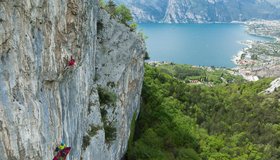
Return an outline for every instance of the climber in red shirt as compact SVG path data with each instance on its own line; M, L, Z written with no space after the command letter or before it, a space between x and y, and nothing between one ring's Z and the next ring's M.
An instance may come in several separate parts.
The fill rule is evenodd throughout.
M68 66L74 66L75 64L75 59L73 59L72 55L71 58L68 62Z

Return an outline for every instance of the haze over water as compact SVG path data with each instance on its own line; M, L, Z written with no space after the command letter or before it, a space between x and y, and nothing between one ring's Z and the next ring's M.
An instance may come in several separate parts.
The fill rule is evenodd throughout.
M206 66L229 67L234 67L235 65L230 59L246 46L239 43L240 41L249 40L269 40L269 38L258 37L250 35L245 32L245 26L240 24L140 24L139 28L143 30L144 34L148 36L147 43L148 52L149 52L151 60L160 61L165 61L177 63L182 64L188 64Z

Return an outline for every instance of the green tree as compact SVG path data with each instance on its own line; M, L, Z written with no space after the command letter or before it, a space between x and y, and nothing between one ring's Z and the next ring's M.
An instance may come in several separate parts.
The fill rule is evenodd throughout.
M138 24L136 22L132 22L130 25L131 30L134 31L137 29Z
M109 12L107 13L109 13L114 17L115 17L116 11L116 6L117 6L113 0L109 0L107 4L105 9Z
M122 23L128 25L128 23L132 21L133 19L132 15L130 11L125 5L121 4L122 5L117 6L115 12L116 18Z
M143 99L139 117L135 124L136 124L134 139L130 144L128 152L128 160L140 160L144 159L151 160L163 159L174 160L194 160L198 159L207 160L275 160L280 159L280 104L279 100L280 96L280 91L275 91L275 93L268 95L261 94L260 92L267 88L273 79L263 79L256 82L246 82L238 77L230 75L222 70L217 69L208 72L200 68L193 67L186 65L162 65L155 67L149 65L145 65L145 74L142 93ZM199 74L209 77L213 81L219 81L221 74L226 79L239 80L226 84L219 82L215 85L193 85L185 83L181 78L195 77Z
M106 2L103 0L99 0L99 6L104 9L106 8Z

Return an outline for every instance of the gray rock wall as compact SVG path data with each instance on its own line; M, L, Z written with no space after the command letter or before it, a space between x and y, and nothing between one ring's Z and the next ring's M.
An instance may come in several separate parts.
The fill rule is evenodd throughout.
M125 152L129 135L131 121L134 114L138 112L143 76L143 60L145 49L144 42L138 37L136 33L132 32L125 26L116 22L106 12L98 10L98 0L23 0L0 0L0 127L0 160L48 160L53 158L55 147L62 141L72 147L68 160L111 160L120 159ZM103 89L117 98L114 102L100 105L98 90ZM66 67L71 55L76 61L75 67ZM115 130L116 134L109 134ZM90 137L87 141L84 137Z

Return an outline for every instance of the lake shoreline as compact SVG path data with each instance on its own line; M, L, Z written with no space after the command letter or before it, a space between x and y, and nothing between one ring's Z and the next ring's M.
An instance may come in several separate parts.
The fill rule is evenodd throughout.
M146 35L149 37L147 47L154 47L160 50L150 50L151 59L156 64L187 64L196 67L204 67L221 68L226 69L233 74L242 76L245 79L249 81L255 81L263 77L271 77L280 75L280 60L276 57L271 56L276 47L278 47L277 43L280 42L275 29L269 30L271 25L277 27L279 23L276 21L252 21L244 23L239 23L230 25L229 23L220 25L202 24L181 24L183 25L173 24L164 25L158 24L148 24L142 28L150 32ZM157 43L148 43L153 39ZM190 46L186 48L179 48L182 46ZM261 53L263 50L268 53L265 54ZM265 23L268 27L263 29ZM206 37L209 41L204 41ZM278 52L280 57L280 47ZM212 34L208 34L211 30ZM219 54L214 53L219 51ZM221 35L221 28L223 32ZM185 37L188 39L181 39ZM235 42L239 40L238 44ZM192 46L199 46L196 48Z
M213 24L143 24L138 26L142 31L148 37L147 42L147 47L150 54L151 60L162 61L168 61L173 62L179 64L188 64L200 66L209 66L222 67L231 68L236 66L231 60L233 56L240 50L244 47L242 44L235 43L238 41L241 41L249 39L252 40L262 40L262 37L252 36L243 31L246 29L244 23L240 23L234 22L235 23Z
M250 81L255 81L260 78L267 77L279 77L280 75L279 68L280 70L280 37L278 36L280 32L280 21L266 21L263 20L259 21L251 21L246 23L247 33L252 35L270 38L274 41L251 41L249 40L241 42L242 44L246 46L233 57L232 60L236 65L234 69L237 73L242 76L246 79Z
M256 76L250 74L250 72L249 72L242 67L243 66L245 62L241 60L243 55L247 56L246 53L247 50L251 48L252 48L252 43L254 43L253 41L247 40L248 41L239 42L247 47L244 48L235 55L234 55L232 60L236 66L237 67L232 68L235 72L236 75L240 75L245 79L249 81L256 81L260 79Z

